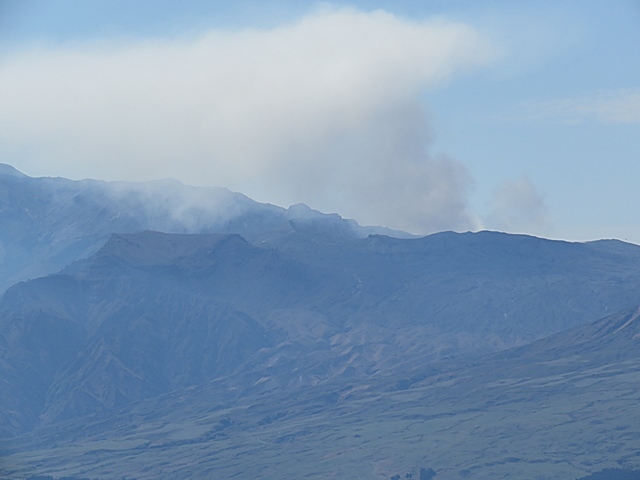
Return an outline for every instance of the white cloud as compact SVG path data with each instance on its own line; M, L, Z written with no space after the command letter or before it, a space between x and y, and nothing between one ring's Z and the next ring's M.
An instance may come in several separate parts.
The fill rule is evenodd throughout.
M380 11L366 13L350 9L326 9L313 12L295 23L268 30L212 31L199 37L117 43L99 43L33 48L0 61L0 154L4 162L17 164L31 174L135 180L171 177L194 185L222 185L265 201L286 204L302 201L320 209L337 211L364 221L425 232L443 228L469 228L471 221L466 210L466 189L470 179L461 165L445 157L433 158L428 151L430 142L420 96L423 90L446 81L452 76L491 61L496 54L486 38L470 26L441 19L414 22Z
M640 123L640 88L636 89L624 89L608 91L601 91L588 96L540 101L525 102L522 106L530 118L556 118L564 122L573 124L588 121L597 121L607 123Z

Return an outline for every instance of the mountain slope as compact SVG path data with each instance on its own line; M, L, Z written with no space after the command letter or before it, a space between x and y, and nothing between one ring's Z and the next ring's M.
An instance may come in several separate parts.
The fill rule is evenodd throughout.
M0 358L5 388L0 392L5 421L2 429L7 436L27 431L42 422L50 423L112 409L188 387L222 379L237 392L325 385L347 385L395 375L395 385L405 389L425 377L424 365L439 359L504 349L586 321L605 311L628 307L639 298L640 285L638 248L610 251L600 245L566 243L492 233L468 234L445 233L419 239L401 240L378 236L334 242L312 242L313 237L298 232L277 248L252 245L238 235L184 235L146 232L113 236L99 252L57 274L10 287L0 302Z
M418 477L420 469L433 468L437 478L485 480L521 478L574 479L611 467L639 468L640 404L637 376L640 369L639 327L640 309L634 308L527 345L460 365L423 367L423 379L407 389L395 390L393 377L285 389L255 385L236 393L229 378L145 400L114 411L38 428L31 436L16 439L5 458L8 479L33 472L115 478L128 474L140 479L165 478L301 478L364 478L387 479L395 475Z
M81 415L205 381L230 372L263 346L272 343L264 327L250 317L265 304L271 306L286 303L307 286L304 269L272 252L255 248L236 235L181 236L179 241L170 235L144 233L130 236L114 236L97 255L59 275L13 286L3 297L3 320L0 324L0 337L3 341L2 360L20 373L11 377L13 390L3 405L30 405L32 421L38 416L62 418ZM237 259L243 259L247 268L236 268ZM241 299L243 312L236 308ZM15 389L21 390L24 395L15 395Z
M153 230L174 233L237 233L254 243L283 238L300 230L322 232L327 239L364 237L370 233L382 233L404 236L408 234L375 227L363 227L351 220L345 220L337 215L324 215L303 205L297 205L287 209L256 202L240 194L221 188L201 188L186 186L176 181L168 180L140 183L106 182L91 180L73 181L62 178L31 178L4 164L0 165L0 292L19 281L56 272L75 260L87 257L96 252L113 233L133 233L145 230Z

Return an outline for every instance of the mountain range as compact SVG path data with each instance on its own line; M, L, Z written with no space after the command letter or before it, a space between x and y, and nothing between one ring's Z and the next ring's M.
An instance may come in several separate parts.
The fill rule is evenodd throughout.
M520 478L573 479L616 466L634 468L640 463L639 394L637 376L640 365L640 246L612 240L574 243L493 232L462 233L444 232L420 238L323 214L303 205L282 208L258 203L223 189L198 189L170 181L135 184L28 177L5 165L0 170L0 207L3 295L0 301L0 471L2 478L19 479L39 474L99 478L408 478Z
M19 281L57 272L75 260L89 256L101 248L113 233L132 233L149 230L171 233L238 233L251 242L261 242L289 235L297 228L311 229L316 225L333 225L330 229L318 228L327 235L364 237L373 232L403 237L411 237L406 233L378 227L362 227L352 220L344 220L336 214L324 215L300 203L287 209L256 202L243 195L221 188L206 188L186 186L174 180L164 180L141 183L83 180L75 181L62 178L33 178L23 174L10 165L0 163L0 258L0 292Z

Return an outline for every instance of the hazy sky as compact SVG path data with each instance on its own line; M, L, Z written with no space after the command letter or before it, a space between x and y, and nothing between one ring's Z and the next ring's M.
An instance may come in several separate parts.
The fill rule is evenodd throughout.
M640 207L640 1L411 1L367 2L110 0L106 1L0 0L0 162L11 164L28 175L115 180L144 180L171 177L193 185L225 186L260 201L286 206L302 201L319 210L418 233L491 229L573 240L620 238L640 244Z

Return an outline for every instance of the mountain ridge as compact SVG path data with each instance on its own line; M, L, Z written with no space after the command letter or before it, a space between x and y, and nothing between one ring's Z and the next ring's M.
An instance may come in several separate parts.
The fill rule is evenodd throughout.
M440 359L503 350L584 322L589 315L638 302L640 287L640 259L574 244L492 233L474 234L439 234L429 238L401 240L377 235L335 243L309 244L305 236L288 239L302 247L273 248L253 245L237 234L174 234L146 231L134 234L114 234L99 251L56 274L15 285L0 298L0 354L12 386L3 397L7 405L29 404L20 427L5 425L8 434L28 431L42 418L57 422L73 414L96 412L229 375L237 375L237 387L264 379L264 388L358 382L402 372L402 377L419 376L420 366ZM545 305L537 305L541 294L547 299Z
M640 348L640 246L612 240L578 243L496 232L443 232L419 238L398 238L301 204L282 209L221 189L197 189L170 180L137 184L31 178L0 164L0 245L0 285L7 286L0 300L0 477L15 480L38 474L119 478L133 475L141 480L184 478L411 478L423 470L451 479L573 478L620 465L637 466Z
M408 233L377 227L363 227L353 220L346 220L336 214L323 214L305 206L295 205L288 209L256 202L243 195L218 187L191 187L174 180L161 180L146 182L109 182L94 180L72 180L48 177L33 178L23 174L8 164L0 164L0 223L5 227L0 233L0 292L19 281L56 272L75 260L88 257L99 249L113 233L133 233L145 230L163 231L169 233L238 233L252 243L279 242L300 230L324 235L326 240L364 237L371 233L383 233L405 237L412 237Z

